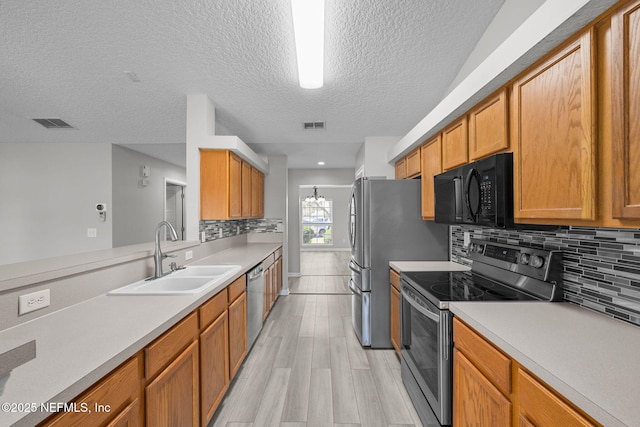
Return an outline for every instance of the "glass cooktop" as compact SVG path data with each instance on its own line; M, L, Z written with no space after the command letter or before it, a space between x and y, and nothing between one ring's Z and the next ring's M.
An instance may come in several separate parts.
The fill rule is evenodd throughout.
M415 290L434 303L441 306L440 302L463 301L527 301L536 300L536 298L507 286L480 276L469 271L459 272L403 272L402 276Z

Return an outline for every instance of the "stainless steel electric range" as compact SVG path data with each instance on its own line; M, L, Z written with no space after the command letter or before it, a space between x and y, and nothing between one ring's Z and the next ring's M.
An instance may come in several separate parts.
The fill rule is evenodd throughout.
M450 301L558 301L562 299L561 278L562 252L477 240L472 240L468 248L468 256L473 262L471 270L454 272L407 272L401 274L401 298L402 335L401 356L403 382L425 427L450 425L452 421L452 368L453 342L452 331L453 315L448 309Z

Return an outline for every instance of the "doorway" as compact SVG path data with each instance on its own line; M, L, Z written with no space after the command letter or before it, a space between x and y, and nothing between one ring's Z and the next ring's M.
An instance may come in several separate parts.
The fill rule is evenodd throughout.
M168 221L174 228L178 236L178 240L185 240L186 233L184 217L185 219L185 203L186 183L165 178L164 220ZM169 239L168 233L164 238Z

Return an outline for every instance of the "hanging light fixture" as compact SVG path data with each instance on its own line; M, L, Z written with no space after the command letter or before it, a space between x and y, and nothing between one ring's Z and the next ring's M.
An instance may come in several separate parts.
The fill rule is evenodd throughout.
M314 201L319 202L325 202L325 200L324 196L318 194L317 186L313 186L313 194L309 196L306 197L304 201L306 202L310 202Z
M324 0L291 0L292 15L293 19L297 61L298 66L299 84L301 88L310 89L322 88L323 84L324 38Z

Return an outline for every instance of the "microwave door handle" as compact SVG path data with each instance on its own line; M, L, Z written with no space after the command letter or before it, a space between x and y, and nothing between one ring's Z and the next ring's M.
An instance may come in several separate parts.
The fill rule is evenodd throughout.
M426 308L419 305L415 298L407 293L403 288L401 292L405 300L420 313L436 323L440 323L440 316L437 314L430 311Z
M468 210L470 215L473 222L477 222L477 218L480 212L481 208L481 203L482 197L479 176L477 169L473 168L468 172L466 179L466 183L465 198ZM475 210L471 205L471 200L470 191L472 183L472 178L476 178L477 185L478 191L478 204Z
M462 207L462 202L463 198L462 191L463 193L462 186L462 177L454 177L453 179L454 187L454 191L455 219L457 222L461 222L463 218Z

